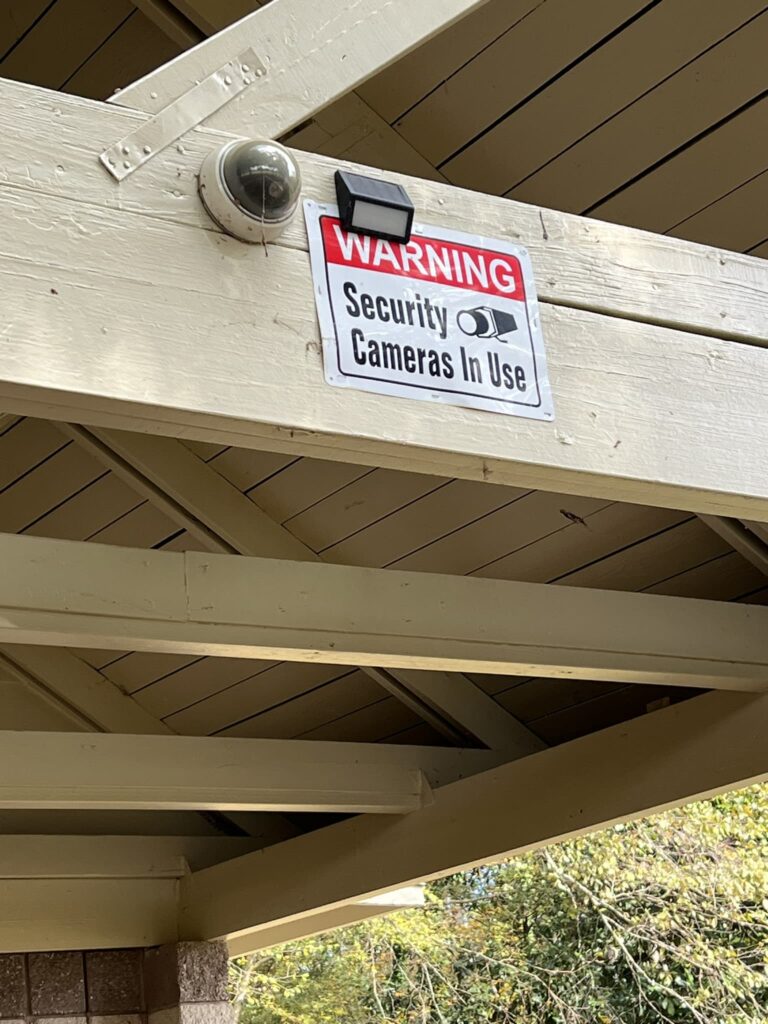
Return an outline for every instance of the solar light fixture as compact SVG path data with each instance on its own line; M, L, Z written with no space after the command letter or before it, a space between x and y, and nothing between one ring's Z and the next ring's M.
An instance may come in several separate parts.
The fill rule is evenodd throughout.
M344 230L406 244L410 239L414 213L414 206L404 188L400 185L345 171L336 171L335 178L337 198L342 226Z
M224 231L243 241L254 243L272 241L282 233L295 214L301 194L301 176L299 167L293 155L278 143L258 140L236 140L210 152L203 162L199 176L199 191L204 206L211 217Z

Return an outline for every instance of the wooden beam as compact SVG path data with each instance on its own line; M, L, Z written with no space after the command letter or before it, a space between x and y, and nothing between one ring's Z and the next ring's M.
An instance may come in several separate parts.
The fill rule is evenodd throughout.
M202 540L211 551L315 561L322 559L227 481L177 440L112 430L59 424L60 428L180 524ZM504 750L516 757L545 747L545 743L467 678L427 672L411 673L404 670L394 673L369 667L363 669L424 719L443 736L460 745L477 740L491 748Z
M364 667L363 670L394 696L450 741L460 746L478 740L488 748L506 752L508 757L523 756L546 747L545 743L531 730L511 714L464 674L456 672L449 673L436 671Z
M504 858L683 803L768 779L768 696L707 694L497 768L439 790L432 806L389 825L363 816L196 873L182 883L182 933L187 939L234 938L241 932L286 923L397 888ZM312 863L311 879L301 868Z
M178 938L177 903L178 880L174 878L152 879L140 878L61 879L55 878L25 879L0 880L0 948L5 952L23 952L138 947L152 946L174 941Z
M141 550L0 534L0 641L326 663L593 679L761 691L768 686L768 609L757 606L486 579L216 555Z
M739 520L729 519L724 517L703 515L699 518L731 546L736 551L767 576L768 574L768 543L758 533L754 532Z
M251 46L267 72L252 85L206 121L210 127L250 131L257 137L278 137L480 5L485 0L443 0L438 4L425 3L416 5L407 0L325 0L322 4L308 5L302 0L281 0L242 19L116 94L114 103L155 113Z
M334 909L239 935L228 942L230 957L242 956L288 942L320 934L376 917L424 906L424 890L419 886L411 886L354 903L345 904Z
M4 289L6 333L0 383L0 408L44 417L184 436L410 470L688 509L698 512L768 522L768 452L753 439L768 431L764 387L768 366L766 318L768 271L765 261L456 190L438 183L394 176L410 190L422 222L514 237L529 247L537 275L556 413L553 425L333 388L324 383L304 227L299 221L268 252L217 236L200 206L194 180L203 156L222 136L202 129L154 159L117 189L93 156L141 122L144 114L5 82L0 87L0 158L3 162L0 278ZM335 160L300 155L307 197L332 200ZM62 137L67 145L67 173L57 174Z
M249 838L214 836L99 836L97 840L93 836L71 835L14 835L0 835L0 879L85 878L99 879L112 878L181 878L191 869L197 870L252 851L259 846L258 840Z
M317 558L305 545L272 519L228 481L209 467L188 448L174 439L119 431L89 429L73 424L57 424L63 432L91 453L104 465L201 541L212 551L292 559Z
M147 734L172 734L173 730L150 714L100 672L68 651L21 645L7 645L0 648L0 664L17 678L66 714L76 724L90 731Z
M486 751L434 751L430 748L295 741L73 734L48 732L0 732L0 809L58 809L271 811L395 814L413 811L429 800L429 778L455 777L460 765L490 763Z

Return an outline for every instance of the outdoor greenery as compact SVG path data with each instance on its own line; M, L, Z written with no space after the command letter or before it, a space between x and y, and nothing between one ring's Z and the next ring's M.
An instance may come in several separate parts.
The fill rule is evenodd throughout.
M232 973L233 992L242 1024L507 1024L651 1024L763 1024L768 1018L768 787L756 787L526 855L499 866L470 871L427 886L427 910L413 910L234 961Z

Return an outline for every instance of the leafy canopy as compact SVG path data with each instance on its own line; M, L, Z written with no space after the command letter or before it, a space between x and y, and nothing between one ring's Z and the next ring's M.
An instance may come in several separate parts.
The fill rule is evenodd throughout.
M427 906L234 961L231 984L242 1024L516 1024L763 1024L768 1018L768 787L760 786L675 810L520 857L503 864L460 874L426 886Z

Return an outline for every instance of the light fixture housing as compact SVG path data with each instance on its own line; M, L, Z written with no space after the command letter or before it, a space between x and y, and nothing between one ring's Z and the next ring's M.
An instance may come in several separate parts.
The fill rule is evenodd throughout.
M256 243L272 241L282 233L295 215L301 195L301 172L295 157L282 146L270 140L234 140L209 153L202 165L199 175L199 192L204 206L211 217L225 232L245 242Z
M414 215L414 206L404 188L400 185L345 171L336 171L335 176L337 199L342 227L347 231L369 235L391 241L406 243L410 240Z

